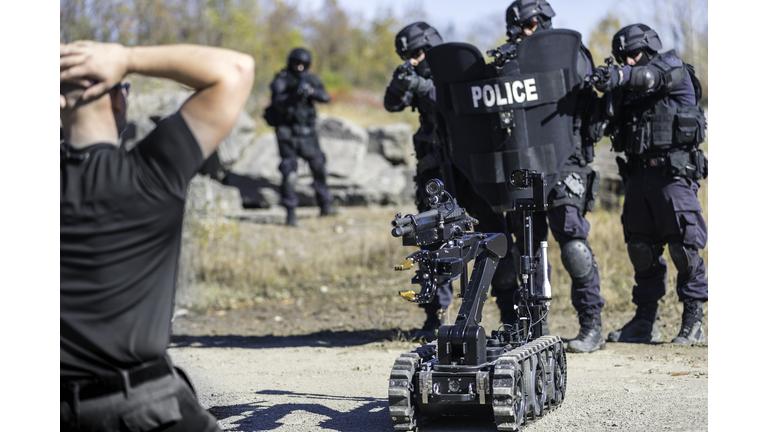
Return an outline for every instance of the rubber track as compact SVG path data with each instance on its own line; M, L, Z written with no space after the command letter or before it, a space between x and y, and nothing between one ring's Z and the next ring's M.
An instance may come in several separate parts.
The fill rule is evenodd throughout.
M559 336L544 336L502 355L495 365L492 386L492 401L495 420L499 431L519 431L527 422L528 413L534 421L537 415L534 409L528 409L533 402L528 402L522 407L517 405L515 388L518 381L522 379L524 369L523 362L535 355L550 349L554 353L557 345L563 359L563 376L562 397L564 397L567 380L567 365L564 346ZM410 431L418 430L419 425L417 408L413 400L414 390L413 377L423 360L434 357L436 345L432 342L413 351L402 354L396 359L390 375L389 384L389 406L390 416L395 430ZM553 404L550 402L543 406L540 415L554 410L562 403L562 399ZM519 416L521 421L516 421ZM526 401L520 400L521 404Z
M391 372L389 383L389 406L390 416L395 430L411 431L415 429L417 425L415 406L412 400L412 395L414 390L413 383L413 377L421 361L419 354L414 352L409 352L400 355L396 360Z
M562 354L563 364L562 372L563 376L562 396L559 401L550 401L541 407L541 411L538 415L542 415L557 408L562 402L565 392L567 380L567 366L564 347L559 336L543 336L502 355L496 363L492 387L493 396L492 400L494 416L499 431L519 431L528 421L527 416L531 415L531 421L535 420L537 415L534 403L529 397L520 398L520 389L523 394L528 393L522 383L525 370L523 362L546 350L551 350L554 356L557 346ZM552 369L552 379L556 381L555 372ZM518 389L518 381L522 388Z

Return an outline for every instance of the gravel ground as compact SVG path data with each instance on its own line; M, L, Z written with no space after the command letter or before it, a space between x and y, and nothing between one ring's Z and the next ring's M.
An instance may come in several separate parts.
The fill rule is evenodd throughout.
M387 402L388 377L395 358L419 345L407 340L407 333L394 329L384 330L374 308L368 314L370 326L360 316L353 327L333 307L306 302L335 315L337 319L319 319L311 313L292 314L276 305L263 305L259 308L197 315L182 311L174 322L174 343L169 351L175 362L188 372L196 386L201 402L218 420L223 431L392 431ZM608 343L607 349L590 354L568 354L568 381L566 397L560 408L525 427L525 431L699 431L708 429L708 344L693 345ZM425 431L496 431L492 416L471 418L443 417L425 426ZM423 315L412 305L400 301L391 313L400 323L417 325ZM554 334L575 338L578 328L574 317L550 317L550 327ZM606 334L630 318L630 313L604 317ZM676 333L677 327L662 325L662 340L670 340ZM485 321L494 322L492 306ZM292 320L291 316L309 318ZM314 332L306 328L314 324Z

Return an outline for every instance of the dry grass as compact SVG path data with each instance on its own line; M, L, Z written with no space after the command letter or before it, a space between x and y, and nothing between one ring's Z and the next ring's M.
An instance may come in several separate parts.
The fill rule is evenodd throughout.
M392 235L390 223L397 211L415 211L409 208L355 207L345 209L345 215L328 218L301 218L301 228L293 228L282 225L245 222L214 215L199 216L187 213L182 258L186 285L195 287L185 291L184 304L197 309L237 307L261 302L267 299L285 299L327 292L331 295L352 296L369 296L394 295L397 286L408 285L411 275L393 271L393 267L408 253Z
M296 229L277 224L256 223L231 219L216 213L188 214L185 222L180 293L181 303L196 310L236 308L262 302L268 299L289 299L322 295L356 298L393 296L397 291L411 287L412 272L396 272L392 268L414 249L405 248L390 233L390 222L396 212L414 212L413 206L387 207L345 207L345 215L328 218L318 218L314 216L301 218L302 227ZM599 208L587 216L592 226L589 239L599 265L601 277L601 291L606 300L606 311L625 311L635 309L631 302L633 271L624 244L619 212L610 212ZM574 314L570 299L570 280L559 259L560 251L556 242L550 241L550 261L553 265L552 282L554 298L552 308L555 313ZM682 309L675 293L676 271L666 251L665 257L669 264L668 291L661 304L662 313L678 316ZM705 179L700 192L700 199L707 219L707 183ZM707 263L707 247L701 253Z
M414 205L395 207L357 207L345 209L345 216L330 218L304 218L300 229L289 228L279 224L259 224L231 219L213 211L203 214L188 213L185 220L180 278L179 299L182 304L195 309L226 309L259 303L267 299L289 299L317 294L355 297L368 296L391 296L399 290L409 288L413 272L394 272L393 267L413 249L402 247L400 241L390 236L390 222L396 212L408 213L416 211ZM619 211L608 211L597 206L595 211L586 215L592 226L589 239L599 266L601 278L601 292L606 301L605 311L621 312L635 309L630 299L633 283L633 270L626 251ZM358 91L334 95L333 103L318 106L321 113L347 118L364 127L404 121L418 127L418 115L408 110L398 113L387 113L381 106L382 95ZM552 305L554 312L575 314L570 302L570 278L561 265L559 247L550 235L550 261L553 266L552 281L554 298ZM667 295L662 300L660 313L678 316L682 309L675 292L676 270L665 250L669 270ZM699 196L704 212L704 219L708 220L708 181L703 180ZM708 253L706 248L700 252L708 267ZM259 117L256 124L264 129L268 128ZM601 146L611 145L606 139L600 142ZM707 142L702 147L706 152Z

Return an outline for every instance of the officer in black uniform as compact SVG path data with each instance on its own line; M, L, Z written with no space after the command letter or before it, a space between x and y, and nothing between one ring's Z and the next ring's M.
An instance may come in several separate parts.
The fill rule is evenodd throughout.
M599 140L602 131L587 124L592 107L596 105L597 97L589 85L580 92L573 124L578 144L574 154L567 160L557 183L548 197L548 212L534 212L534 244L536 248L548 235L547 219L554 236L560 246L562 262L572 281L571 300L578 314L580 330L576 338L569 342L567 351L586 353L605 348L605 339L602 332L601 314L605 301L600 293L600 281L598 267L587 239L591 227L584 215L594 206L594 197L591 193L599 179L599 174L587 165L593 160L594 141ZM506 11L508 43L496 50L511 52L510 48L527 36L552 28L551 19L556 14L546 0L515 0ZM497 302L501 310L503 322L505 315L512 314L514 288L506 290L497 290ZM507 221L510 231L514 232L519 243L518 248L522 250L522 216L516 212L507 212ZM586 76L591 76L594 67L591 55L582 43L580 50ZM543 273L536 277L537 282L543 280Z
M414 178L416 185L416 204L420 213L430 208L425 201L426 195L425 188L426 182L437 177L447 184L449 193L455 194L451 181L446 179L445 171L452 168L447 156L445 145L444 124L435 104L435 91L429 67L425 60L425 51L443 42L438 31L425 22L415 22L405 27L396 35L395 42L396 53L406 62L395 70L391 81L386 90L384 98L384 108L390 112L400 112L408 106L418 110L420 126L413 139L417 160L417 172ZM452 303L452 288L450 282L439 286L431 304L422 304L427 316L423 326L415 335L430 341L436 338L435 332L444 322L443 313Z
M313 175L317 202L320 207L320 216L334 215L338 213L326 182L327 175L325 165L326 159L320 148L315 128L317 114L314 106L315 102L327 103L330 99L319 77L307 72L312 62L311 54L305 48L295 48L289 54L286 67L277 74L271 84L272 106L275 110L273 124L274 122L281 161L279 169L283 176L281 188L281 203L287 210L286 225L299 226L295 210L299 203L295 190L297 180L298 156L307 161Z
M495 213L487 203L475 193L469 181L451 162L449 154L449 143L444 119L437 108L435 89L430 68L425 60L425 51L444 42L437 30L425 22L415 22L405 27L396 35L395 42L396 53L406 62L396 69L384 96L384 107L391 112L400 112L408 106L419 111L420 128L413 137L414 147L417 159L417 172L414 178L416 185L416 206L421 213L431 208L426 204L425 183L436 177L444 182L447 190L480 224L475 228L484 232L506 234L508 246L512 243L503 215ZM438 287L433 303L421 305L425 310L427 317L423 326L415 335L430 341L436 338L435 332L444 321L443 313L452 303L452 288L450 282ZM492 283L493 287L506 284L504 278L515 278L513 255L509 253L499 262L499 268L509 271L496 271Z
M622 328L609 334L608 341L637 342L659 342L657 319L658 302L666 292L667 263L662 256L664 245L668 245L671 258L678 271L676 288L679 300L684 304L681 328L673 343L706 342L706 337L702 327L703 305L708 299L708 284L704 262L698 251L706 246L707 228L698 199L699 180L707 177L707 161L698 146L705 138L706 120L700 104L701 87L692 67L686 64L672 50L661 54L662 44L657 33L646 24L632 24L620 30L614 37L612 43L613 54L623 68L600 66L604 79L594 86L600 91L618 94L622 101L610 128L614 151L625 152L627 160L617 157L626 192L622 220L629 257L635 270L632 302L637 305L636 315Z

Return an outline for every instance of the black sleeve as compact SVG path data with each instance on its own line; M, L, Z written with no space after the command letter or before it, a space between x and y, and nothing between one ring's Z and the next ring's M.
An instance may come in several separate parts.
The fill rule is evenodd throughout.
M386 90L383 104L386 110L390 112L398 112L403 110L407 105L407 100L408 98L406 94L394 88L390 84Z
M185 199L188 184L200 168L204 162L201 150L197 141L179 111L160 121L152 132L140 142L132 152L148 174L175 196L183 200Z
M288 85L285 79L278 77L273 82L271 85L272 97L272 103L279 111L285 111L289 106L293 105L297 102L298 98L296 94L288 91Z
M326 91L322 82L316 75L310 75L310 82L313 88L312 100L313 99L318 102L325 103L329 102L330 97Z

